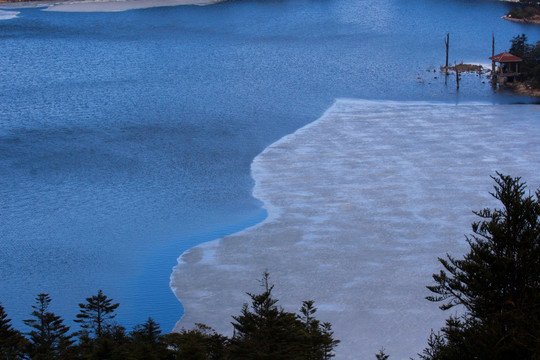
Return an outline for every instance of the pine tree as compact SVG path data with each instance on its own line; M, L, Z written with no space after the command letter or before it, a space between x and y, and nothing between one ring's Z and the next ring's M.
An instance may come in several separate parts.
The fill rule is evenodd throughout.
M178 333L169 333L164 336L164 341L167 346L174 354L176 359L189 360L223 360L227 359L226 354L227 338L219 334L213 329L203 324L198 323L195 329L187 330L183 329Z
M64 359L69 359L71 355L71 347L74 342L69 334L69 327L64 324L61 318L48 310L51 300L48 294L37 294L35 305L32 306L34 310L31 314L34 318L23 320L25 324L33 329L28 332L29 340L28 352L33 360Z
M383 348L382 347L379 351L379 353L375 354L376 358L376 360L387 360L389 357L390 356L385 353L385 349Z
M149 317L146 322L142 324L136 325L131 333L131 336L136 339L138 339L142 342L151 343L158 343L161 332L159 324Z
M260 294L247 293L251 299L251 308L245 303L239 316L233 316L235 335L231 340L230 350L233 358L268 359L299 359L304 344L302 340L303 333L302 324L293 313L286 312L275 304L279 301L271 296L274 285L269 285L269 275L266 271L261 282L264 288L264 292Z
M328 360L335 356L334 351L337 346L340 342L340 340L334 338L334 333L332 330L332 326L330 322L324 322L321 326L320 330L322 334L321 341L321 346L323 351L322 356L322 360Z
M7 316L4 308L0 303L0 359L7 360L20 360L24 358L24 349L27 344L26 338L18 331L13 328L10 323L11 321Z
M427 298L431 301L443 302L440 308L445 310L458 306L465 311L463 315L450 317L441 331L441 335L431 335L432 346L424 352L422 359L539 359L540 352L540 190L533 196L525 194L526 185L519 179L497 173L498 177L492 177L496 183L492 196L503 204L501 209L485 209L474 213L482 219L472 224L473 234L466 238L471 250L460 260L449 255L444 259L439 259L444 269L433 275L436 284L427 288L436 294Z
M157 360L170 358L170 353L167 348L167 346L162 340L161 332L159 324L149 317L145 323L135 326L130 335L135 346L134 345L132 353L136 359L147 360Z
M303 301L298 318L302 322L305 334L305 351L303 358L307 360L316 360L321 359L326 360L336 356L333 352L334 348L338 345L340 341L333 339L333 333L331 329L331 324L326 322L321 324L321 322L315 318L316 308L313 300Z
M86 303L79 303L80 313L76 315L77 319L74 321L80 324L82 329L94 332L95 336L101 338L108 325L110 325L109 321L113 319L116 315L114 312L118 307L120 303L112 303L113 300L103 294L102 290L99 290L97 295L87 298L86 299Z
M524 33L520 35L516 36L511 40L511 47L509 51L510 53L523 59L526 55L527 49L527 37Z
M229 350L232 358L247 359L303 359L328 359L333 356L332 351L339 341L333 339L333 334L329 323L320 324L313 316L316 310L313 305L313 301L305 301L301 310L302 315L286 312L277 305L278 300L271 297L274 286L269 284L269 275L266 271L261 282L265 290L260 294L247 293L251 299L251 306L244 304L240 316L233 316L235 334L230 342Z

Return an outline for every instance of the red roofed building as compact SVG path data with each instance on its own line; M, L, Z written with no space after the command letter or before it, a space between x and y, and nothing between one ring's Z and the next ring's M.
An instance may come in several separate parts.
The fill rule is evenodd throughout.
M505 52L495 55L489 58L493 64L492 68L495 69L495 63L500 63L492 75L494 79L498 79L500 83L509 82L513 82L515 78L520 75L519 68L519 64L524 60L512 54L505 51Z
M505 52L490 57L490 59L496 62L503 63L519 62L523 61L522 59L512 54L505 51Z

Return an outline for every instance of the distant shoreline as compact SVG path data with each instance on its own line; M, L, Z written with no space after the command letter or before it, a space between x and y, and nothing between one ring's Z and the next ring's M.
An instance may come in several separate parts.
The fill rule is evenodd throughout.
M540 89L534 88L530 86L529 86L525 83L518 83L514 84L508 84L507 86L513 90L516 94L535 97L540 97Z
M519 23L536 24L540 25L540 15L535 15L534 17L528 18L514 18L510 16L506 15L505 14L502 18L505 20L514 22Z
M136 9L171 6L188 5L210 5L224 0L12 0L8 1L4 0L0 0L0 7L5 9L7 8L11 9L33 7L46 7L45 11L78 12L117 12Z

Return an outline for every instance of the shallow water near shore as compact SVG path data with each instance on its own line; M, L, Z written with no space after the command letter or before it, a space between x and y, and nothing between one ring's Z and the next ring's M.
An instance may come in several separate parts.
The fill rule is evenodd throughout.
M500 20L507 6L497 2L397 1L235 1L205 7L191 6L159 8L112 13L54 13L22 8L17 15L0 21L0 198L0 300L18 327L29 314L33 296L42 291L53 297L52 309L70 320L77 313L77 304L100 289L121 303L117 320L128 327L152 317L168 331L182 315L182 308L169 288L169 277L179 255L196 244L232 233L262 220L266 216L260 202L251 196L253 181L249 173L252 160L271 143L318 118L339 97L400 100L431 100L454 103L473 101L492 103L530 102L534 99L493 91L484 77L464 74L459 93L449 77L447 86L438 70L444 59L444 33L451 32L451 60L485 64L491 53L491 32L495 33L498 50L508 49L511 37L524 32L532 39L540 39L540 28Z

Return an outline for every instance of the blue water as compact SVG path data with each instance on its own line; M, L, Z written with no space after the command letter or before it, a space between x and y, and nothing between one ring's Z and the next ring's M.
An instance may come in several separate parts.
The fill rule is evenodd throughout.
M100 289L120 303L117 320L129 328L151 316L168 331L180 317L183 309L169 289L169 276L179 254L196 244L229 234L264 220L263 205L251 196L250 164L253 158L272 142L319 117L337 97L402 100L483 101L498 103L530 102L535 100L493 90L483 76L464 75L458 92L451 76L446 86L437 69L444 63L444 35L451 32L450 61L489 63L492 31L496 38L498 52L508 49L511 37L525 32L534 41L540 39L540 27L505 22L499 17L507 11L507 4L491 1L408 0L320 0L258 1L244 0L203 7L193 6L156 8L115 13L58 13L22 8L17 18L0 21L0 301L19 327L28 315L35 294L46 291L53 299L52 309L70 321L78 311L77 304Z

